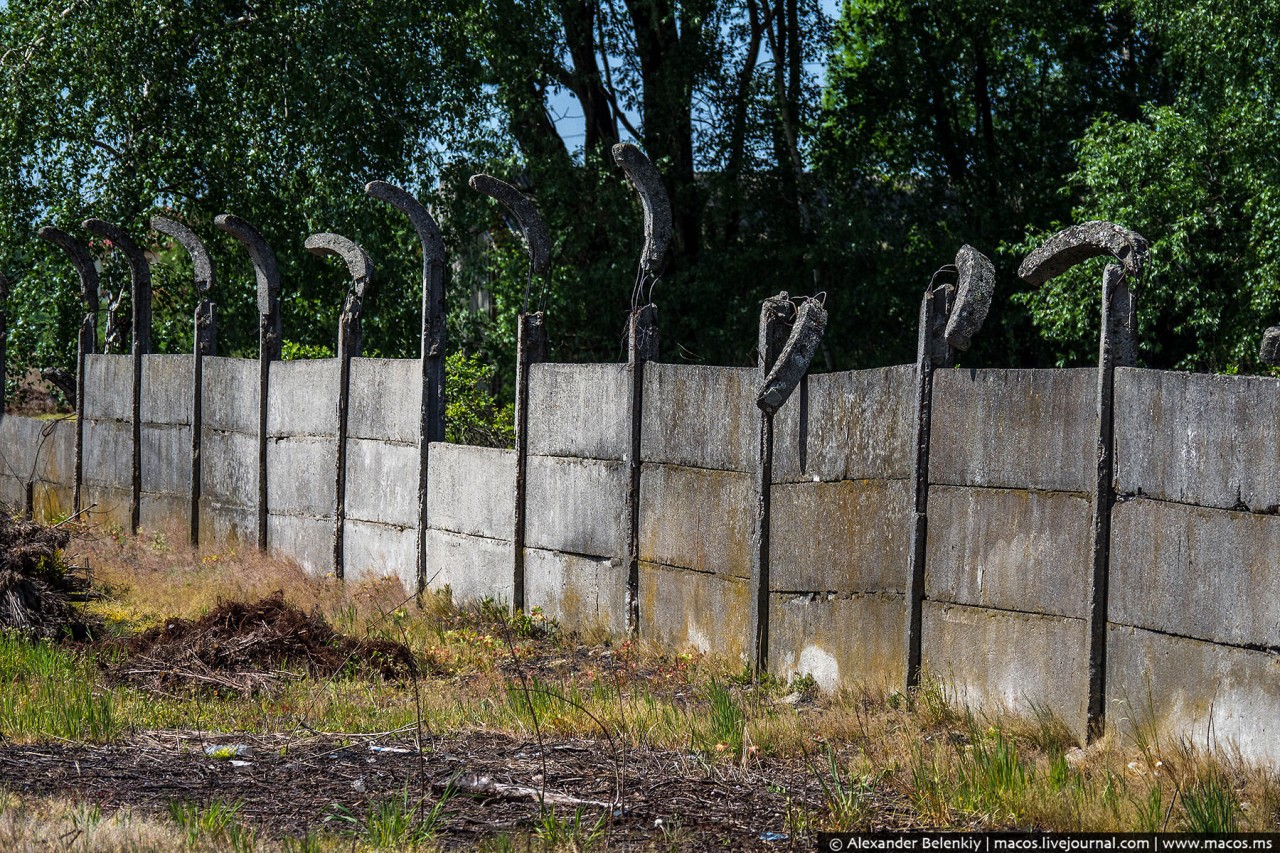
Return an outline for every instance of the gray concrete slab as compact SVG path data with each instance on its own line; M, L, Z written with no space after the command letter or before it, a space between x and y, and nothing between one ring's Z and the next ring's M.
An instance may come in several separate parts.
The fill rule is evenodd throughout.
M569 630L602 629L621 637L626 631L627 593L627 571L622 561L596 558L526 547L525 554L526 607L540 607L544 613Z
M192 444L190 425L164 426L144 424L141 431L142 464L141 469L141 486L143 493L190 495L191 484Z
M565 456L623 461L629 453L629 422L630 390L628 366L624 364L564 364L545 363L531 365L529 383L529 452L536 455Z
M644 464L641 476L639 519L639 555L643 561L749 579L751 572L752 515L755 501L753 480L750 474L666 465Z
M510 605L514 593L514 559L513 546L510 541L465 535L437 529L428 529L427 534L427 583L430 590L450 589L456 605L466 606L488 598Z
M939 601L1085 619L1089 611L1089 593L1092 564L1092 501L1085 496L1071 493L933 486L930 490L925 586L926 598Z
M149 354L142 357L142 395L140 403L142 422L156 424L191 424L194 405L194 379L193 356L188 354Z
M207 498L202 498L200 505L201 548L225 546L233 547L256 547L257 537L257 517L256 510L240 506L224 505Z
M640 636L673 650L690 649L735 660L746 660L750 619L750 587L745 580L641 562L639 576Z
M298 436L269 441L267 448L267 478L268 506L270 514L301 515L332 518L335 510L336 478L336 439Z
M514 536L514 500L516 459L514 451L439 443L431 443L429 453L428 504L428 527L476 536L510 539Z
M1260 377L1223 376L1121 368L1116 373L1115 410L1116 461L1115 476L1118 491L1204 506L1274 512L1280 507L1280 380Z
M34 464L37 478L47 483L54 484L70 489L74 487L75 443L76 422L72 419L60 418L56 420L40 422L39 435L36 442Z
M416 527L418 523L418 488L419 454L417 447L363 439L347 438L345 511L347 518L393 525L401 527Z
M1116 504L1112 518L1109 617L1114 622L1215 642L1280 649L1280 565L1275 557L1280 551L1280 517L1187 506L1146 499L1136 499Z
M190 497L186 495L160 494L142 493L140 500L140 517L139 522L140 534L152 534L163 535L170 544L184 543L188 541L190 525Z
M84 416L88 419L99 419L132 420L132 405L133 361L131 355L113 355L91 354L86 356L85 371L85 399Z
M334 523L332 519L270 514L267 519L268 547L270 554L295 561L308 573L314 576L323 576L332 574L334 570L333 559Z
M1237 753L1248 762L1274 766L1280 759L1280 663L1280 654L1235 648L1121 626L1110 626L1108 636L1107 687L1107 725L1128 738L1157 732L1165 744L1179 738L1229 757Z
M901 592L905 589L911 533L911 488L906 480L859 480L849 481L776 485L771 488L770 554L771 590L789 592Z
M348 437L379 439L417 445L421 424L422 392L421 363L416 359L386 359L352 358L349 385Z
M401 582L407 595L417 591L417 530L410 528L403 528L347 518L344 527L344 578L351 582L394 576Z
M21 508L25 500L25 483L35 477L38 466L35 457L35 448L40 444L41 426L37 419L9 414L0 416L0 502Z
M608 558L622 555L627 525L626 500L628 473L625 463L560 457L530 456L527 465L526 544L530 547Z
M131 490L91 484L86 482L82 489L82 509L88 509L84 517L89 523L100 525L109 532L120 532L127 535L131 527Z
M914 452L915 394L915 365L905 365L865 370L809 375L775 417L774 483L858 479L908 479Z
M336 358L315 360L275 361L271 363L268 408L268 434L272 436L337 436L337 408L339 373L339 363Z
M219 357L207 357L202 360L202 421L205 430L231 431L257 436L259 428L259 362L255 359L238 359Z
M641 457L643 461L746 472L754 472L757 453L760 411L754 403L761 377L757 369L651 363L645 366Z
M74 511L74 493L72 488L45 482L36 482L33 488L33 517L44 524L56 524L70 517Z
M821 688L829 692L842 687L864 686L891 691L901 690L904 683L905 652L903 646L905 608L903 595L810 596L773 593L770 597L770 671L786 683L803 674L811 674Z
M201 493L221 504L256 509L258 497L258 440L256 436L233 432L221 432L206 430L203 435L201 454Z
M1047 711L1057 716L1083 742L1086 726L1088 686L1087 681L1087 631L1083 620L924 602L922 641L924 677L942 684L951 698L976 710L993 712L1005 709L1026 715Z
M132 427L129 423L116 421L89 421L84 424L84 444L83 477L86 484L98 484L130 491L132 482L132 450L133 444Z
M1096 477L1097 424L1096 419L1097 371L1089 368L1055 370L945 369L936 372L934 383L929 474L931 483L1070 491L1092 491Z

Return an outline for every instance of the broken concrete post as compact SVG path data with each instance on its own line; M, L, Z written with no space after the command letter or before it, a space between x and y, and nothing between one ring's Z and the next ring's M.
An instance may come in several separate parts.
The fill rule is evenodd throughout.
M523 611L525 607L524 547L526 528L529 375L531 365L547 360L549 347L543 312L529 313L530 292L535 274L544 274L549 267L551 242L543 220L533 203L511 185L486 174L472 175L469 181L470 187L499 201L514 215L522 231L530 265L523 307L518 319L516 411L516 474L514 512L514 561L513 610Z
M130 268L131 289L133 378L132 389L132 479L130 508L131 532L136 534L140 525L142 464L141 429L141 404L142 356L151 352L151 281L149 265L140 247L119 227L98 219L89 219L82 222L82 227L109 240L124 256Z
M259 399L258 446L257 547L262 551L267 550L268 510L267 429L267 410L271 361L280 360L282 345L282 327L280 307L280 278L275 254L260 233L246 221L232 214L221 214L215 217L215 226L232 236L246 248L254 269L257 288L257 303L259 314Z
M338 417L336 455L333 564L335 576L340 579L344 578L346 465L346 451L349 411L350 360L360 354L362 346L361 312L372 285L373 262L361 247L347 238L331 233L310 235L305 242L306 249L313 254L320 256L332 255L340 258L346 264L351 281L340 316L338 341L339 383L337 405Z
M1114 464L1113 413L1115 367L1136 365L1136 292L1128 286L1127 280L1140 281L1149 245L1141 235L1108 222L1093 221L1059 231L1024 259L1017 274L1025 281L1037 285L1092 257L1111 255L1120 263L1106 265L1103 276L1097 400L1098 436L1096 456L1097 466L1092 515L1092 570L1089 594L1088 733L1091 740L1101 735L1105 722L1106 639L1111 516L1114 499L1112 480Z
M49 226L44 226L37 231L39 237L52 243L68 255L78 273L85 313L79 328L76 376L76 411L77 415L74 458L73 501L73 513L79 513L81 508L84 426L84 372L86 356L97 351L97 321L99 305L99 285L98 272L86 247L62 230Z
M625 547L628 570L628 593L627 622L629 633L636 634L639 630L639 506L642 463L641 454L641 431L643 408L644 364L658 359L659 335L656 306L652 301L652 287L664 268L672 234L672 223L670 201L659 173L640 149L628 143L619 143L612 148L613 159L621 167L641 200L644 219L644 245L639 259L628 324L629 433L627 514L628 522Z
M193 388L190 513L189 524L189 541L193 547L199 546L199 506L201 494L201 466L203 357L216 355L216 306L207 298L214 284L215 276L212 259L200 238L189 227L170 219L156 216L151 219L152 228L177 240L188 253L192 261L194 284L201 299L194 314Z
M424 593L426 585L427 500L429 468L428 463L430 443L445 441L445 280L446 258L443 240L438 225L427 209L404 190L382 181L375 181L366 185L365 190L368 195L391 204L407 216L416 233L423 250L423 274L420 352L422 382L421 417L419 435L419 471L418 482L417 593Z
M1268 366L1280 366L1280 326L1273 326L1265 329L1259 351L1259 359Z
M924 291L919 315L915 399L916 420L912 474L913 502L906 593L905 647L906 651L905 682L908 689L919 686L921 672L922 650L921 644L927 538L928 477L934 371L938 368L952 366L953 348L967 350L974 335L979 331L989 309L994 286L994 267L984 255L966 244L958 251L954 264L940 268ZM956 277L956 283L938 279Z

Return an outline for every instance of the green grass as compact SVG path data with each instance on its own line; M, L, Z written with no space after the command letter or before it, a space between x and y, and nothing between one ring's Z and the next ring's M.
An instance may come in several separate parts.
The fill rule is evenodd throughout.
M101 742L117 737L124 729L116 691L96 687L93 660L44 641L33 643L13 633L1 633L0 638L0 729L11 739L62 739Z
M415 849L431 844L445 826L446 808L455 791L449 786L436 801L428 807L424 798L413 793L407 787L401 796L373 802L364 818L360 818L340 804L334 804L326 821L342 826L358 841L374 849Z

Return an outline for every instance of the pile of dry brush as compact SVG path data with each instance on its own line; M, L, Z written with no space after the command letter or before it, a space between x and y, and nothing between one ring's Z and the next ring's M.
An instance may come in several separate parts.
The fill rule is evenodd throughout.
M66 566L61 558L61 551L69 542L69 533L65 530L15 518L0 509L0 630L15 630L35 639L88 639L95 625L81 614L72 602L83 600L89 593L90 584L87 577L74 568Z

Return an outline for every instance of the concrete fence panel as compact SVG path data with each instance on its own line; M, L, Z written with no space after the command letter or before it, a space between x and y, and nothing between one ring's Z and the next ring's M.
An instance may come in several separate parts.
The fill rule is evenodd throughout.
M161 530L187 518L190 510L191 482L192 426L195 394L193 357L189 355L144 355L142 359L141 434L142 441L140 523L146 529Z
M257 533L259 396L259 362L255 359L237 359L218 357L204 357L202 363L202 415L200 529L214 542L255 542Z
M462 604L486 598L511 603L514 592L514 505L516 460L514 451L432 442L429 453L431 468L427 500L427 553L426 576L428 589L450 588L455 601Z
M133 356L92 354L85 357L83 491L82 506L96 505L93 516L128 530L131 523L133 437L132 414Z

